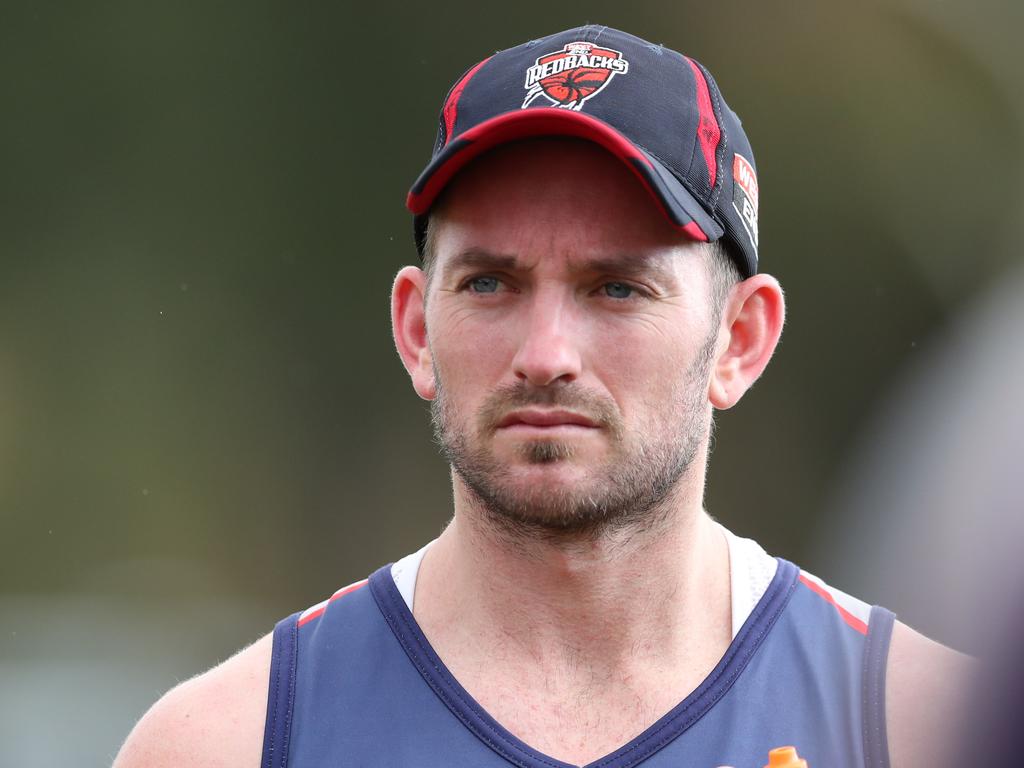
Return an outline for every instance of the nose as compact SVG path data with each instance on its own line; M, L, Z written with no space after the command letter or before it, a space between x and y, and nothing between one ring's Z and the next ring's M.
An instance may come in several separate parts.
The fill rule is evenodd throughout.
M552 296L550 292L538 291L529 307L518 349L513 361L514 372L517 377L535 386L548 386L560 381L567 382L575 380L580 374L582 361L580 353L580 334L570 299Z

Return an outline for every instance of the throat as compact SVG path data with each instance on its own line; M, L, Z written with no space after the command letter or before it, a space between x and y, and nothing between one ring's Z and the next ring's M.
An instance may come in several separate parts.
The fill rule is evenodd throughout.
M474 542L467 550L459 549L454 522L425 555L416 585L414 616L448 671L495 720L535 750L572 764L585 764L628 743L689 696L723 658L731 640L728 550L722 530L705 516L688 541L664 539L627 557L601 549L542 558Z

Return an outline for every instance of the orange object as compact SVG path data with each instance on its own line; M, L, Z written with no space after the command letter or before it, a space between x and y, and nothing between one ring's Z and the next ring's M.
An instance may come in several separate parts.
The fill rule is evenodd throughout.
M808 768L807 762L799 757L795 748L791 746L786 746L770 750L769 755L769 763L763 768Z

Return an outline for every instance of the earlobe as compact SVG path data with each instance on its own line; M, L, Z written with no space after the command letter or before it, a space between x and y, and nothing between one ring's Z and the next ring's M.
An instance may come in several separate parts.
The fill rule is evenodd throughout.
M709 400L716 409L727 409L736 404L762 373L770 360L779 340L784 322L785 309L782 289L771 275L758 274L734 286L723 311L721 333L724 339L723 348L716 360L709 384Z
M431 354L427 338L425 315L426 276L418 267L408 266L399 271L393 284L391 308L393 335L398 353L412 380L414 389L421 398L431 400L437 395Z

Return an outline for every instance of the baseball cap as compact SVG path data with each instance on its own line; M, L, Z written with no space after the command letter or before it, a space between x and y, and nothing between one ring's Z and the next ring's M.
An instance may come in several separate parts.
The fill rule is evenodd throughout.
M752 150L738 117L727 105L709 71L694 59L610 27L587 24L497 52L469 69L449 90L442 108L431 161L416 180L407 197L407 207L414 215L416 246L422 256L431 206L459 170L484 152L515 140L547 136L569 136L593 141L623 161L642 182L672 226L699 242L721 241L745 278L758 271L757 228L758 186Z

